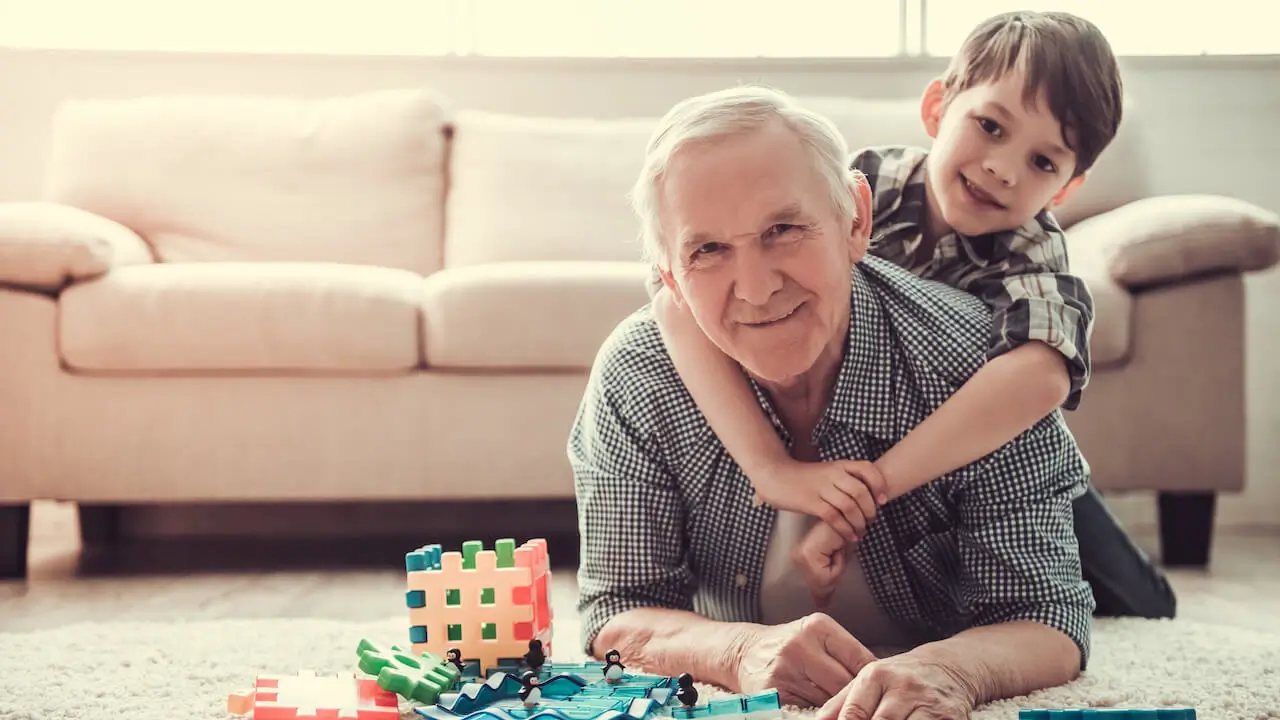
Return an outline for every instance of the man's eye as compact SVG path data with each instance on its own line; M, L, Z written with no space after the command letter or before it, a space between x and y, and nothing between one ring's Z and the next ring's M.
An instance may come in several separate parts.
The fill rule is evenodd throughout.
M789 224L775 224L770 228L769 233L770 236L777 236L782 235L796 228L797 226Z
M988 118L978 118L978 123L983 131L990 135L997 136L1002 132L1002 129L998 123Z
M723 247L717 243L706 243L696 248L693 253L693 256L696 257L717 252Z

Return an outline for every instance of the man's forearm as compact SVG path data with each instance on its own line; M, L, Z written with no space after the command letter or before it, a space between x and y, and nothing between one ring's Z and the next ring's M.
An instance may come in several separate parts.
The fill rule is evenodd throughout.
M692 612L659 608L643 608L625 612L611 618L596 636L592 649L595 657L602 657L611 648L619 650L624 662L642 667L646 672L674 676L688 671L697 681L715 684L737 693L737 670L746 637L756 626L746 623L717 622Z
M1000 448L1050 413L1065 399L1070 387L1069 378L1059 353L1043 343L1034 342L1021 346L988 362L951 397L875 463L885 480L890 498L895 498L975 461Z
M943 640L923 645L911 651L922 659L934 661L951 671L971 695L974 707L997 700L1021 696L1038 690L1062 685L1075 679L1080 672L1081 658L1079 647L1065 634L1044 624L1027 620L1022 620L970 629Z

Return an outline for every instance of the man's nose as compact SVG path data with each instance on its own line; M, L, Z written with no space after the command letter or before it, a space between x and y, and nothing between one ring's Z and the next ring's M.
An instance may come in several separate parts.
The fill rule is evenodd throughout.
M780 272L757 249L737 253L734 282L735 296L740 300L752 305L765 306L773 295L783 288L783 279Z

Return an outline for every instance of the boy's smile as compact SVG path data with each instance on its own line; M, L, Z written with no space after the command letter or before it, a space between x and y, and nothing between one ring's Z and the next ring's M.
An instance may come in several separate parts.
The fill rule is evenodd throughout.
M930 211L925 236L933 240L952 230L970 237L1017 228L1054 203L1059 202L1080 182L1074 179L1075 156L1041 93L1032 104L1025 99L1025 75L1013 70L996 81L975 86L956 94L949 103L944 102L942 84L936 80L926 91L922 104L922 119L935 142L927 161L927 193Z

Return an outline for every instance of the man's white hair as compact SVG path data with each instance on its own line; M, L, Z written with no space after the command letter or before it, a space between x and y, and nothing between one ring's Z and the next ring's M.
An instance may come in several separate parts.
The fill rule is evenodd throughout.
M745 85L688 98L675 105L659 122L647 145L644 164L630 194L631 205L639 220L643 257L646 262L667 266L667 252L661 233L659 186L674 155L685 145L693 142L713 140L758 130L779 121L790 129L811 152L812 160L829 185L830 198L838 210L842 219L852 223L856 218L856 209L849 190L857 175L849 170L849 152L846 140L830 120L802 106L782 91L755 85Z

